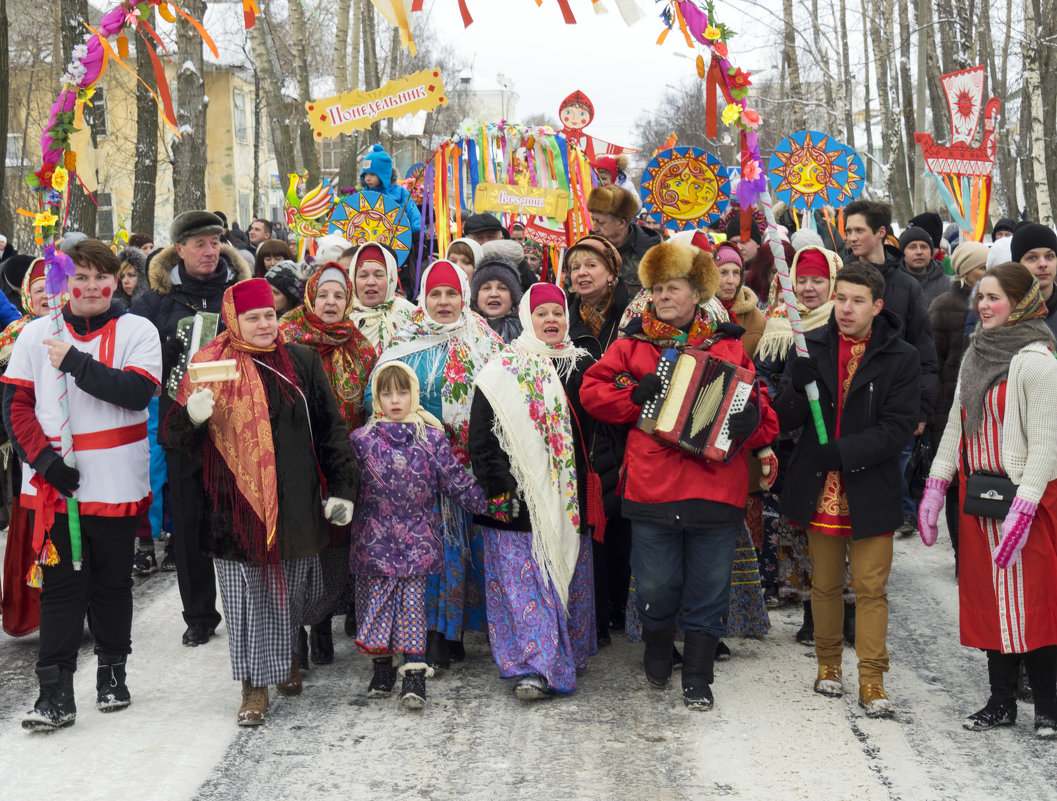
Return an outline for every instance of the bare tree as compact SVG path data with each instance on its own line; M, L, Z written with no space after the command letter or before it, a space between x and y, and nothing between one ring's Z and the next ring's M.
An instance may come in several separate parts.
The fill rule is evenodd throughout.
M802 130L807 128L802 99L803 95L796 38L796 30L793 15L793 0L783 0L784 29L783 60L787 71L789 84L789 96L792 106L792 124L793 130Z
M207 164L206 133L207 100L205 94L203 44L197 31L182 16L177 19L177 49L183 64L177 72L177 102L176 115L181 137L172 143L173 161L174 213L179 214L185 211L203 209L205 205L205 173ZM184 0L183 10L196 19L201 19L205 12L206 0Z
M267 11L264 11L250 32L250 37L255 64L263 93L276 158L278 175L284 180L287 175L294 172L296 168L292 138L289 126L286 122L288 114L278 77L283 74L279 66L275 43L272 37Z
M9 94L10 90L7 0L0 0L0 129L4 134L4 150L3 157L0 161L0 198L7 199L6 184L7 142L7 133L9 129ZM0 228L13 242L14 236L13 222L11 208L7 202L0 202Z
M881 131L883 160L886 166L885 186L897 218L903 222L912 217L906 170L906 154L897 112L893 104L897 82L892 80L892 65L890 61L893 51L891 39L893 0L874 0L868 13L870 33L877 72L878 97L881 108Z
M300 0L293 0L288 4L290 28L294 58L294 67L300 100L297 117L298 137L303 164L308 176L308 187L316 186L320 180L320 164L312 128L304 109L304 104L311 101L310 77L305 42L307 37L306 22Z
M134 193L131 218L131 232L153 234L155 223L155 212L158 163L158 107L144 83L136 82L136 132L134 176ZM147 41L148 37L140 37L136 42L136 60L137 70L142 80L157 88L153 78L152 62L148 48L154 49L154 42Z

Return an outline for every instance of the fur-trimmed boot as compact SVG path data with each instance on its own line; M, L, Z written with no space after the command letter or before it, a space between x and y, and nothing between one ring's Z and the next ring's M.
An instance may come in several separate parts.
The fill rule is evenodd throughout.
M418 710L424 708L426 701L426 678L434 676L434 670L424 662L410 662L400 666L397 672L402 678L402 687L400 695L400 700L403 707L410 710Z
M35 668L41 691L33 709L22 719L22 728L32 731L52 731L73 725L76 718L73 687L73 673L54 665Z
M676 630L676 625L673 623L664 629L652 630L642 626L642 639L645 645L643 661L643 666L646 677L653 686L661 688L666 687L671 676L673 665L673 653Z
M714 700L710 687L714 680L714 661L718 639L714 636L703 632L687 631L685 635L682 674L682 688L684 705L689 709L699 711L712 710Z
M269 704L268 686L252 686L249 680L242 679L242 704L237 715L237 723L241 726L256 726L264 723Z
M393 655L372 657L373 675L368 687L367 696L377 698L390 696L394 687L397 676L397 669L393 662Z
M126 654L112 654L100 652L98 656L97 675L97 708L103 712L113 712L128 707L131 702L130 694L126 684Z

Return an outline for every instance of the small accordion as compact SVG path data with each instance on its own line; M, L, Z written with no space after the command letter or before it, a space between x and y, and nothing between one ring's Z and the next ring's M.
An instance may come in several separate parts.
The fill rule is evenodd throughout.
M739 452L745 440L733 440L729 432L729 417L743 410L759 385L753 372L711 355L705 351L692 350L680 351L673 348L662 352L655 371L662 384L661 390L644 404L637 426L656 440L708 460L727 463Z

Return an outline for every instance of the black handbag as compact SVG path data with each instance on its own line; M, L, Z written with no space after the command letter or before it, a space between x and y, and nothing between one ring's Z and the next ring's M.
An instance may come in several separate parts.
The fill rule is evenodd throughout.
M922 498L933 460L933 454L930 430L926 427L921 435L917 436L904 473L904 478L911 497L918 501Z
M1007 516L1017 492L1017 487L1006 474L986 471L977 471L967 476L963 509L965 514L979 517L1002 520Z

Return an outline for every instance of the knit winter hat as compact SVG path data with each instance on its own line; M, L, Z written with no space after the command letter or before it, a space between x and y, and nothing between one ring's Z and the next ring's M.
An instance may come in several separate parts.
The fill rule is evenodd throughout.
M734 263L741 267L743 266L743 261L737 248L732 243L723 243L716 249L714 257L717 267L726 263Z
M912 225L903 232L899 239L899 248L902 252L909 244L916 241L920 241L925 242L932 250L937 246L933 244L933 240L929 232L918 226Z
M588 235L581 238L566 251L565 258L565 268L569 270L570 258L577 249L586 249L591 251L602 259L610 274L614 276L619 275L622 264L622 258L614 246L606 239L597 235Z
M503 283L509 290L513 309L517 308L522 297L521 284L517 266L506 258L494 256L483 259L477 266L470 283L470 297L473 308L477 309L477 296L484 284L490 281L497 280Z
M964 285L966 277L975 269L985 267L988 259L989 247L980 242L969 241L962 244L954 250L951 259L952 267L956 276L960 283Z
M1052 228L1038 223L1030 223L1021 226L1014 232L1011 245L1011 254L1013 261L1019 262L1026 253L1037 248L1048 248L1057 252L1057 235Z
M1008 217L1001 217L994 225L992 229L992 237L993 239L997 238L997 234L1002 231L1013 233L1017 223L1012 219Z
M726 235L728 240L741 239L741 222L740 215L735 215L729 221L726 228ZM762 234L754 219L750 225L750 238L758 245L762 245Z
M262 278L252 278L234 284L231 288L235 312L240 315L249 311L261 308L274 308L275 304L269 282Z
M292 306L298 306L302 301L299 278L296 264L290 260L284 260L270 267L264 278L269 284L283 294Z
M537 307L546 303L556 303L564 307L566 304L566 299L564 293L557 285L549 283L536 283L529 288L530 295L529 304L530 312L535 310Z
M389 186L392 176L393 167L391 157L380 144L374 144L362 161L360 179L362 184L365 174L370 173L376 175L380 181L383 192Z
M999 264L1014 261L1011 252L1012 237L1004 237L995 241L991 246L987 255L986 268L989 269Z
M337 262L342 253L355 246L339 234L335 233L321 237L317 242L317 250L314 259L314 263L319 264L324 264L330 262Z
M934 212L924 212L910 219L909 225L918 227L924 229L929 235L933 249L939 249L940 245L940 241L943 237L943 225L942 220L938 214Z

